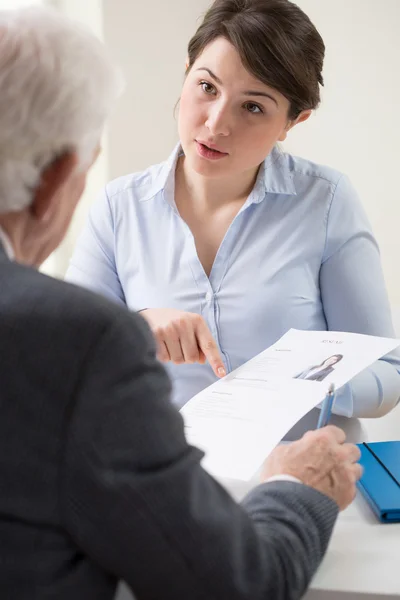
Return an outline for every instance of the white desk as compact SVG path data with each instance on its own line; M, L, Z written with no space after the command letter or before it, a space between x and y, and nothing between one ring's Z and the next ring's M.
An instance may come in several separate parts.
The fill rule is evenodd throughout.
M377 520L362 496L359 493L353 504L339 516L328 551L312 583L310 592L306 596L307 600L331 599L346 600L354 599L376 600L381 597L386 600L400 598L400 524L380 524ZM352 431L347 434L351 441L384 441L400 439L400 406L382 419L363 419L358 422L362 431ZM349 428L339 423L345 431Z
M400 598L400 524L380 524L362 497L358 496L351 506L339 516L327 553L318 571L304 600L394 600ZM400 439L400 406L382 419L349 420L335 416L330 421L345 430L349 441L357 442L366 441L383 441ZM287 439L295 439L301 436L304 431L315 428L318 411L312 411L288 433ZM247 492L246 488L233 482L225 482L226 487L238 501ZM132 597L123 585L117 596L117 600L128 600Z
M340 514L326 555L318 571L304 600L392 600L400 598L400 524L380 524L377 520L362 496L358 494L357 498L347 510ZM330 421L346 431L348 440L354 442L400 440L400 406L382 419L349 420L335 416ZM288 433L287 439L292 440L301 436L306 430L315 428L318 412L312 411ZM235 498L239 500L247 490L243 486L234 482L224 483Z

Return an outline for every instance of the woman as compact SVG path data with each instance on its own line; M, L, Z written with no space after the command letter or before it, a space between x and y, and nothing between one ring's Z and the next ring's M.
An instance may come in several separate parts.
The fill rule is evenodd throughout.
M166 162L110 183L94 206L71 263L67 279L93 289L144 314L157 339L159 358L166 362L174 387L174 402L179 407L199 391L269 346L290 328L317 330L341 330L393 337L393 331L378 249L366 217L348 178L333 170L283 153L278 147L292 128L307 120L319 103L325 44L307 16L288 0L216 0L189 44L186 76L181 95L178 122L180 143ZM335 406L337 412L349 416L384 414L396 404L400 395L399 359L393 354L373 365L339 392Z
M321 364L309 367L294 377L297 379L303 379L321 382L329 375L334 371L334 365L335 365L342 360L343 356L342 354L335 354L325 359Z

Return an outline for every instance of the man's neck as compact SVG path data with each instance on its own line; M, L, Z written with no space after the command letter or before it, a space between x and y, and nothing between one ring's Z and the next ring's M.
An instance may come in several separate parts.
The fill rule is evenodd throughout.
M0 214L0 241L4 247L7 254L11 259L19 263L34 267L39 266L48 255L43 256L43 244L41 244L40 233L34 227L35 223L30 216L27 211L20 211Z

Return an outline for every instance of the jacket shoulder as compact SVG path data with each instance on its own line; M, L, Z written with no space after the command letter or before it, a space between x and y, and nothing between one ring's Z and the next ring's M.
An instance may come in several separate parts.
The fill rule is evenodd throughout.
M100 335L102 331L118 323L122 330L133 328L138 337L144 342L153 344L151 333L144 319L139 315L102 297L84 288L50 277L31 268L13 263L0 266L0 285L4 291L0 304L0 312L7 313L9 319L13 317L21 322L32 323L32 318L44 337L53 335L57 335L64 339L75 337L82 341ZM7 282L7 286L2 285L2 281Z

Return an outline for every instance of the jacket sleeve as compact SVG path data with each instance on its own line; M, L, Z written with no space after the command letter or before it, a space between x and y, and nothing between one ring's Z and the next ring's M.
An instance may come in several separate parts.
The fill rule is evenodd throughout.
M149 330L142 319L125 311L117 311L118 315L95 342L82 373L66 434L60 500L64 526L80 549L107 572L127 582L140 600L267 600L293 600L301 597L325 552L337 514L337 506L333 501L307 486L290 482L271 482L256 488L239 506L228 494L201 466L202 453L186 443L182 418L169 401L170 385L164 370L157 362Z

